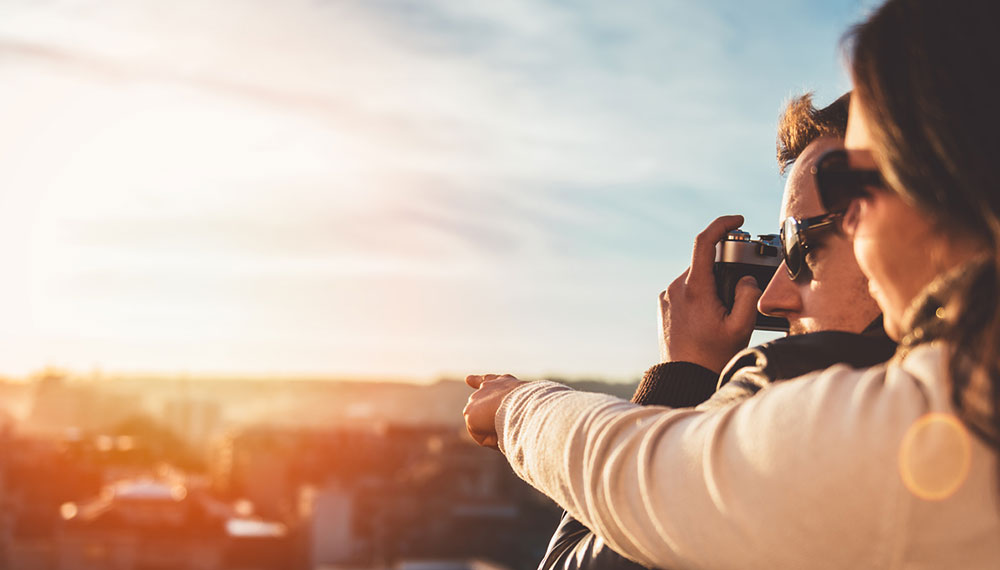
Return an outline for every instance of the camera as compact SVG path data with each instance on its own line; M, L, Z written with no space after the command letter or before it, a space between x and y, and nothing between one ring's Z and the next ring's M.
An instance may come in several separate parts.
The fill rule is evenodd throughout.
M728 233L724 239L717 244L714 271L718 296L726 308L731 310L734 302L736 285L743 276L750 275L755 278L760 289L764 290L782 261L782 251L779 236L775 234L759 235L757 240L752 240L749 233L740 230L736 230ZM787 332L789 325L786 319L764 315L758 312L754 328L758 330L781 331Z

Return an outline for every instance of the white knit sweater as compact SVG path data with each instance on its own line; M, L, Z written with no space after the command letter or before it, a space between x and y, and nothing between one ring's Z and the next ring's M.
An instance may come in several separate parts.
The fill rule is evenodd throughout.
M1000 568L1000 506L995 453L967 431L952 413L944 372L945 347L930 343L881 367L861 371L839 366L792 381L772 385L744 402L707 412L638 406L609 396L577 392L553 382L529 383L507 395L496 418L500 445L517 474L549 496L626 556L651 567L729 569Z

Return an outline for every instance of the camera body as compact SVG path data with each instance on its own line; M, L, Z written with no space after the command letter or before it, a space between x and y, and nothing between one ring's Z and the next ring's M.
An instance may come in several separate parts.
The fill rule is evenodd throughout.
M734 302L736 285L741 278L747 275L753 276L761 290L765 289L782 261L782 251L779 236L775 234L759 235L757 240L752 240L749 233L740 230L736 230L728 233L724 239L717 244L714 271L718 295L727 309L731 309ZM789 326L786 319L767 316L758 312L754 328L758 330L780 331L787 332Z

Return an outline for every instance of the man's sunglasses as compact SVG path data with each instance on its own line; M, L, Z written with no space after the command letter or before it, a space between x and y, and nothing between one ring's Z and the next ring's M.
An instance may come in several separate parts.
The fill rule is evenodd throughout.
M843 216L843 211L839 211L799 220L793 217L786 218L782 224L779 235L783 251L786 268L792 281L796 280L807 272L805 260L806 255L815 245L815 235L824 231L834 229L837 219Z
M883 187L882 177L877 170L852 169L849 165L847 151L837 148L821 155L812 169L821 203L828 213L804 219L786 218L781 226L780 236L787 270L792 280L798 279L807 270L805 261L806 255L816 244L815 236L822 232L835 229L837 221L842 217L853 200L868 196L868 187Z

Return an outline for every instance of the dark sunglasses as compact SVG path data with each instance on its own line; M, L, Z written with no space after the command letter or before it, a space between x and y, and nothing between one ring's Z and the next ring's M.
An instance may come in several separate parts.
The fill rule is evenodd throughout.
M825 152L810 170L814 177L821 203L828 213L800 220L793 217L784 220L779 234L782 245L786 267L793 281L808 272L805 261L807 252L816 246L816 235L836 228L836 224L843 215L852 201L869 195L868 187L885 187L882 178L877 170L861 169L852 169L849 164L847 152L841 148Z
M816 244L815 235L834 228L838 218L843 217L843 211L839 211L799 220L793 217L786 218L782 224L779 235L783 251L785 264L790 277L793 281L806 274L807 270L805 261L806 255Z
M835 149L827 152L820 156L811 170L815 180L820 200L825 210L829 212L846 211L852 201L866 196L870 194L868 187L884 188L884 182L878 170L851 168L848 162L848 156L846 151L842 149Z

